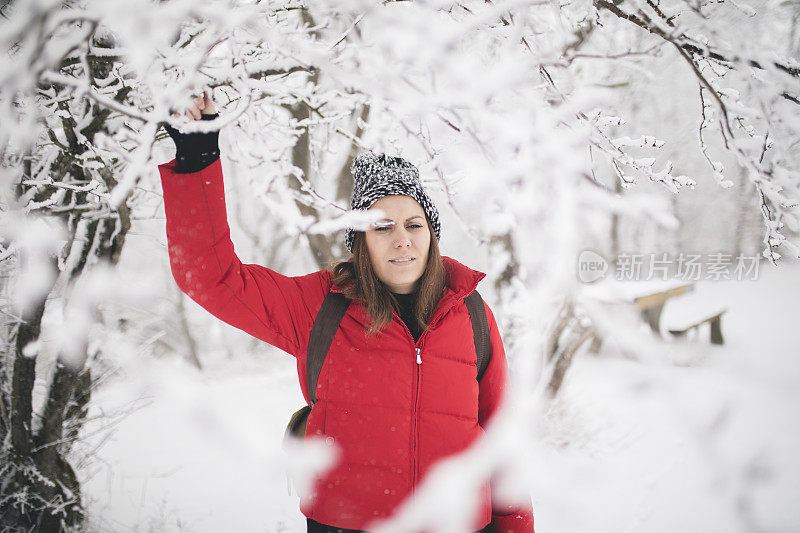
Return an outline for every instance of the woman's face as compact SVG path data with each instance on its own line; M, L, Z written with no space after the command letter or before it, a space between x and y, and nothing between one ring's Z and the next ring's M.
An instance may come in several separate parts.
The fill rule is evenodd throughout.
M406 294L414 292L427 264L431 236L423 208L414 198L404 195L391 195L380 198L368 210L382 209L386 215L374 226L365 232L365 241L373 269L378 277L392 292Z

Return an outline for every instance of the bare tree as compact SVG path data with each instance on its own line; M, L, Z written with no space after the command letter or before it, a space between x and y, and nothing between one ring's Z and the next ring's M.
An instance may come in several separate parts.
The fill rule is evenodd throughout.
M59 221L68 236L66 244L49 259L52 283L41 291L17 319L8 324L2 372L2 422L0 428L2 467L0 471L0 515L5 526L57 531L80 522L83 515L80 487L75 473L66 458L79 432L81 421L85 416L92 385L91 371L85 364L89 357L87 329L77 326L73 346L60 350L49 378L49 389L41 412L34 412L32 402L38 347L42 333L42 319L49 299L58 296L73 300L77 281L98 264L116 265L130 224L128 206L123 204L112 210L101 198L118 183L114 176L120 159L97 152L97 134L109 134L110 107L95 102L61 97L65 86L38 78L34 94L15 96L37 98L40 111L53 113L41 121L44 138L24 140L32 143L23 154L5 149L3 162L18 171L15 187L4 208ZM63 47L57 57L48 56L48 45L57 29L58 12L45 11L32 16L32 24L16 37L21 41L39 34L39 49L19 48L31 66L49 60L54 71L73 73L78 70L94 89L102 83L114 102L124 102L131 90L121 81L105 84L114 63L84 54L79 64L68 57L77 48L91 48L99 54L113 46L113 42L93 35L96 24L85 19L76 25L71 46ZM16 242L13 238L5 244L24 258L28 242ZM96 319L100 316L89 301L89 313Z

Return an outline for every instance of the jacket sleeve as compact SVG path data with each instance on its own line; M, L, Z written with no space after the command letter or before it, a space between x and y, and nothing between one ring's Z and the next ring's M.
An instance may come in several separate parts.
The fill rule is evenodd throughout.
M320 271L303 276L291 277L282 275L261 265L241 263L234 250L227 221L222 170L220 159L198 172L176 173L174 160L158 166L161 178L166 218L166 232L171 271L179 288L193 300L216 317L296 357L305 346L316 314L329 288L330 277L328 272Z
M507 362L503 344L495 318L489 306L485 304L487 319L489 325L491 345L491 356L489 364L479 384L479 424L485 428L499 408L509 395L510 387ZM493 500L492 505L492 524L494 533L534 533L534 524L533 509L530 500L510 505L496 501L494 497L494 487L492 487Z

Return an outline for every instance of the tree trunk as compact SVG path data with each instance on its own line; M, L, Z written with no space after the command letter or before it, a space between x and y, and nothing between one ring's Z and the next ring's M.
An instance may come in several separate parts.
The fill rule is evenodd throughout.
M59 151L52 157L52 148L37 146L23 158L15 188L19 209L27 207L21 202L40 202L37 212L44 216L60 219L68 235L67 242L58 255L50 258L52 268L56 274L60 263L70 266L61 273L64 283L57 284L57 277L37 301L7 330L0 373L0 501L0 530L58 532L79 524L83 518L80 486L74 470L64 457L77 437L86 413L92 382L90 371L84 366L88 357L88 338L81 338L77 354L59 354L53 372L38 431L32 429L33 412L32 397L42 320L48 298L56 295L68 302L77 280L99 262L117 264L130 224L129 208L124 203L112 212L87 197L89 191L79 188L64 190L49 185L66 177L73 183L103 182L107 192L114 188L117 161L105 161L105 166L86 168L81 164L97 133L108 133L106 121L111 111L96 105L69 105L68 100L59 100L61 137L51 130L46 132ZM90 64L91 77L107 77L110 64ZM60 93L64 87L40 84L43 94ZM115 100L123 101L132 88L123 87L116 91ZM113 43L93 40L94 47L113 47Z

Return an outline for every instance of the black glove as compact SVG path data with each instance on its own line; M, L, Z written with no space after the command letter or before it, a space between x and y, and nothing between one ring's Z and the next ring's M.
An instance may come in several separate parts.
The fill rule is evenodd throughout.
M182 133L168 124L164 124L164 128L173 140L176 146L176 173L188 173L197 172L207 167L220 157L220 153L218 139L219 131L203 133ZM218 113L201 115L201 120L213 120L218 117Z

